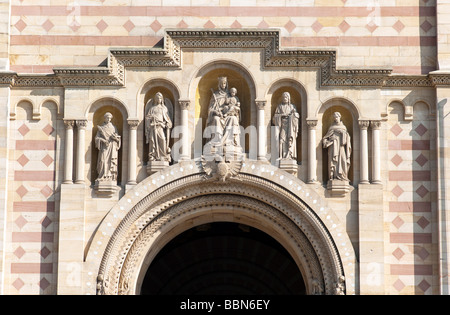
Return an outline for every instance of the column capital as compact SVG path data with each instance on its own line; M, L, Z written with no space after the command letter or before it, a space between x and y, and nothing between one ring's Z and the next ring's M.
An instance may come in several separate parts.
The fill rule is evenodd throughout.
M76 123L76 124L79 129L84 129L82 130L86 129L88 121L85 119L81 120L77 120Z
M368 129L369 125L370 125L370 121L368 120L359 120L358 123L360 128L364 130Z
M258 110L264 110L267 103L267 101L265 100L255 100L255 103Z
M189 110L191 101L189 100L178 100L178 103L182 111L183 110Z
M127 121L130 128L130 130L137 130L137 128L140 122L138 119L128 119Z
M66 130L68 130L73 129L75 124L75 120L69 119L64 119L64 123Z
M374 130L379 130L381 126L381 121L371 121L370 123L370 127Z
M307 124L309 130L314 129L317 127L318 121L319 120L306 120L306 124Z

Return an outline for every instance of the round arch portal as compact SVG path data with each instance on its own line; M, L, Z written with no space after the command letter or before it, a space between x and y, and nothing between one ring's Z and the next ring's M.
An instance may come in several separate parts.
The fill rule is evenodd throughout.
M305 295L305 285L300 271L296 263L289 253L274 239L260 230L240 223L230 222L215 222L201 225L191 228L172 239L155 257L148 268L140 289L140 295L235 295L239 294L252 295Z
M238 179L230 179L225 183L210 179L206 180L196 163L192 161L181 165L175 165L146 179L122 198L105 219L95 235L87 256L87 266L97 277L96 294L139 294L147 269L160 251L172 240L187 230L205 224L217 222L231 222L247 225L265 233L278 242L289 254L298 267L304 280L307 294L322 294L353 293L352 287L346 287L346 281L353 281L355 256L350 245L339 252L337 243L344 245L349 242L335 215L326 208L322 201L316 199L316 193L295 177L283 172L272 166L255 161L247 161L243 167ZM272 181L254 174L262 171L268 173L266 177L273 177ZM325 219L333 223L329 229L324 222Z

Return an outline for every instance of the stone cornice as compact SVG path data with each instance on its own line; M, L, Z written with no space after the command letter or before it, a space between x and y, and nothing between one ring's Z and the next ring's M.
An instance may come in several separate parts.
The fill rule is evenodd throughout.
M198 29L167 29L163 48L109 48L108 65L104 67L84 68L67 67L63 68L55 68L53 74L41 75L28 75L11 72L0 73L0 85L15 87L75 87L98 86L125 86L125 68L164 68L179 69L182 65L182 49L215 49L221 51L232 49L259 49L263 51L263 68L271 69L278 68L286 69L311 68L320 70L320 86L349 87L429 87L450 85L450 73L433 72L428 75L393 75L391 69L336 69L337 53L334 49L282 49L280 43L280 34L279 30L270 29L266 30L248 29L233 30L229 29L216 29L212 30Z

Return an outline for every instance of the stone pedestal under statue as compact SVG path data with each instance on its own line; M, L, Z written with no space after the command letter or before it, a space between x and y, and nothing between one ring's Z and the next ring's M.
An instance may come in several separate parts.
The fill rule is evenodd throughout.
M240 146L230 145L215 144L209 141L204 147L204 156L210 159L216 159L220 160L224 159L226 161L238 160L242 160L245 155L242 148Z
M339 180L329 180L327 184L327 188L332 196L337 196L335 197L344 196L350 191L349 181Z
M162 170L169 166L169 162L167 161L149 161L147 167L147 174L150 175Z
M296 175L297 175L298 171L298 167L297 162L296 160L288 159L281 159L279 162L279 168L291 174Z
M96 180L94 188L99 196L109 197L115 194L118 190L117 181L102 181Z

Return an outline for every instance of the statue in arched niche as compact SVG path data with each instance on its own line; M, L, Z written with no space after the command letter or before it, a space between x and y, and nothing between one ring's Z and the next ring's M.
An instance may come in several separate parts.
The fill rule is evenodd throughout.
M322 140L324 148L328 149L328 170L329 180L349 181L348 176L350 165L350 159L352 150L351 143L351 138L346 127L341 120L341 114L338 112L334 112L333 115L334 122L329 128L327 133Z
M295 160L297 157L297 139L299 128L299 120L300 116L296 109L295 105L291 103L291 97L289 92L283 92L281 103L277 107L273 119L272 119L274 126L278 127L277 138L279 147L278 154L278 160Z
M218 88L216 91L212 90L212 95L209 103L206 130L206 136L208 140L204 147L201 161L201 165L208 177L216 177L223 181L231 177L237 176L242 166L245 155L240 144L240 134L241 106L240 101L237 95L237 88L228 89L228 82L227 77L218 77Z
M212 149L212 152L217 152L214 150L230 150L234 152L241 152L242 150L240 143L240 123L241 115L240 102L237 96L237 89L235 88L228 89L228 82L227 77L218 77L218 88L216 91L212 91L212 95L209 104L208 111L207 126L206 124L208 139L207 147Z
M165 98L161 92L157 92L154 98L148 102L148 109L145 118L145 129L146 141L149 146L149 161L152 162L154 161L171 162L171 150L169 145L171 129L173 125L173 106L171 102L168 98Z
M104 123L98 126L98 130L95 139L95 145L99 152L97 163L97 171L98 175L97 182L108 182L117 181L118 173L118 152L121 146L121 137L118 133L117 128L112 123L113 114L107 112L104 116Z

